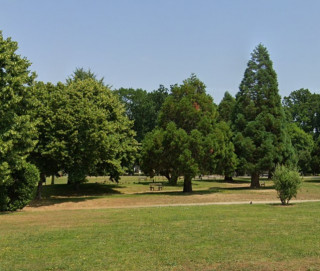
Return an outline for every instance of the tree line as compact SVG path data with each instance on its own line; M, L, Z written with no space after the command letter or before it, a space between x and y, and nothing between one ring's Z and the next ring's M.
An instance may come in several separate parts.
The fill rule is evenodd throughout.
M278 163L298 168L304 173L319 173L320 97L305 89L294 91L282 101L278 89L277 76L273 68L267 49L261 44L256 47L251 56L238 92L235 98L227 92L220 104L216 105L211 96L206 93L206 85L193 74L182 83L173 85L168 89L161 85L158 89L150 92L140 89L121 88L114 91L90 70L77 68L73 74L63 82L55 84L37 81L35 73L30 71L30 62L16 53L19 45L10 38L5 39L0 31L0 211L22 209L33 196L34 189L37 183L37 197L41 199L41 186L47 176L55 176L63 173L68 175L68 183L78 189L80 184L86 181L87 176L108 175L112 181L118 182L121 175L132 171L135 164L139 164L144 172L151 177L161 173L174 186L180 176L184 177L184 192L192 192L192 178L200 174L216 173L225 175L226 180L231 181L234 175L251 174L251 187L259 187L259 175L266 172L271 176Z

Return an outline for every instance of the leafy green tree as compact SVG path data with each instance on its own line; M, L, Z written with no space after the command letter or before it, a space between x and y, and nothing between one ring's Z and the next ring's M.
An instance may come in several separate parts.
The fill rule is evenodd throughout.
M152 101L154 108L154 110L156 114L154 119L157 120L158 116L158 115L165 100L168 97L169 93L168 89L166 88L162 85L160 85L158 89L148 93L148 96L151 101ZM152 128L154 128L156 124L156 122L154 122Z
M311 166L313 174L315 175L320 173L320 137L318 137L314 142L314 147L312 151L311 158L312 156L311 162Z
M124 107L113 93L109 89L93 79L86 79L72 82L67 85L59 83L55 86L48 84L38 84L40 103L38 113L39 123L38 128L40 133L39 140L33 155L43 174L53 174L58 170L64 170L68 175L68 182L78 187L80 183L85 181L87 175L109 175L112 180L118 181L119 177L127 168L132 166L137 148L137 143L133 138L135 134L131 128L132 122L126 117Z
M136 138L138 142L142 141L147 133L151 131L155 127L158 116L159 111L165 99L168 95L167 89L160 85L159 89L149 93L147 91L140 89L125 88L121 88L115 91L116 94L119 95L120 99L125 105L127 114L130 120L134 120L134 124L133 128L136 132Z
M290 121L295 123L302 129L306 132L313 135L316 139L320 132L320 94L313 94L307 89L298 89L300 90L293 91L288 97L284 97L283 103L285 108L288 113Z
M142 167L148 174L163 173L174 182L178 176L184 176L184 192L192 192L192 178L199 174L211 173L218 170L219 160L224 158L227 149L226 145L229 143L228 136L225 136L224 131L217 123L218 114L217 109L212 99L205 91L205 85L194 75L184 81L182 85L177 85L171 86L171 93L167 98L163 104L159 116L158 127L147 135L142 145Z
M154 129L154 130L146 135L143 141L143 146L141 152L141 162L142 160L141 168L146 174L152 177L156 174L160 174L166 177L171 185L176 185L179 176L183 175L182 169L183 162L182 155L184 150L188 149L188 134L182 129L178 129L174 122L170 122L165 129L159 128Z
M287 205L292 198L292 197L296 197L298 190L302 184L302 180L300 176L299 175L298 171L294 170L291 169L285 166L278 165L275 170L273 177L273 181L275 185L275 188L278 194L278 196L282 204L283 205Z
M33 118L37 119L37 124L38 138L37 143L29 158L37 166L40 171L40 180L38 183L38 187L36 195L36 199L41 199L42 185L45 181L47 176L51 175L53 180L58 171L63 170L64 161L67 156L67 151L62 148L63 144L55 135L58 130L59 132L59 127L55 121L55 117L57 113L57 107L62 107L64 106L62 102L65 97L64 93L66 89L65 85L61 83L54 85L50 83L45 84L42 82L37 82L35 85L35 96L36 98L33 104L32 114Z
M286 121L284 111L281 104L281 100L278 89L277 76L267 50L263 45L259 44L254 50L248 63L241 83L236 98L235 113L233 119L233 128L235 132L234 142L237 154L239 158L239 167L248 172L251 176L251 187L254 188L260 187L259 179L259 175L265 171L269 172L274 170L276 164L281 163L287 163L291 162L289 157L293 157L294 153L286 128Z
M296 156L297 154L298 165L299 169L305 174L312 171L311 168L311 163L312 159L313 159L311 155L313 150L314 144L314 142L312 136L300 128L294 123L291 123L287 125L288 131L292 144L295 150Z
M33 100L33 85L35 74L29 71L30 62L26 59L16 54L18 47L17 43L11 40L11 38L4 39L1 31L0 34L0 135L0 211L22 209L32 197L32 192L39 177L35 168L25 160L34 147L37 135L34 121L28 113Z

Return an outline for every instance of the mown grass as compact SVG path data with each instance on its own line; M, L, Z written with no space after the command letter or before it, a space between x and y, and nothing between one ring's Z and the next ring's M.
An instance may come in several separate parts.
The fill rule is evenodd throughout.
M183 188L183 180L179 180L178 186L170 186L164 177L156 177L156 182L162 182L164 186L162 192L150 193L149 184L152 180L148 179L142 180L140 176L123 176L118 184L109 181L108 177L87 177L88 182L80 186L80 190L75 190L73 186L66 185L67 181L67 177L56 178L55 185L50 185L50 181L49 178L43 188L43 196L45 199L61 197L93 196L128 195L173 195L181 195ZM250 188L250 180L248 177L237 178L232 182L225 182L222 178L217 178L201 180L197 179L193 181L193 194L206 195L215 193L232 194L238 194L241 200L241 194L245 197L250 194L257 194L261 190L265 194L269 193L269 194L275 195L273 182L270 180L263 179L266 185L259 190ZM320 177L305 177L301 188L298 193L298 198L305 199L320 199Z
M143 270L320 270L320 203L306 203L283 207L279 205L248 205L169 207L120 209L74 210L31 212L21 212L0 215L0 270Z

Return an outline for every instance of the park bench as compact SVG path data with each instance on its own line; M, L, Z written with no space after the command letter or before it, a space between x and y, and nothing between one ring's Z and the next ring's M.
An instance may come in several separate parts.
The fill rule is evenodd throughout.
M155 189L156 187L158 191L162 190L162 183L157 183L151 182L153 183L149 183L150 191L154 191Z

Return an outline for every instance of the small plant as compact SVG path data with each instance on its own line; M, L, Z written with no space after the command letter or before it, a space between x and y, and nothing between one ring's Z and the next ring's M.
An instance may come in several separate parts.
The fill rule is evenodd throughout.
M275 170L273 178L273 181L275 185L275 188L278 194L278 196L282 204L283 205L287 205L292 198L292 197L296 197L298 190L302 184L302 180L300 176L298 171L294 170L282 165L278 165Z

